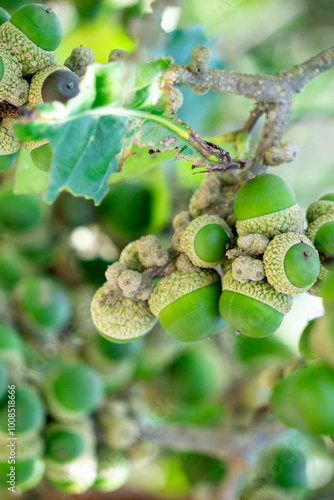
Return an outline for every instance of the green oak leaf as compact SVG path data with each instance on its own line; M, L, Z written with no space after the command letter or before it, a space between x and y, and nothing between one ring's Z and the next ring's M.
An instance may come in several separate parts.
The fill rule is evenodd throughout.
M108 64L96 64L89 66L85 75L81 81L79 94L64 105L58 102L47 103L39 106L14 126L14 132L22 142L48 138L54 153L48 177L48 186L44 195L47 202L53 203L62 190L66 190L77 196L93 199L96 204L100 204L108 189L108 183L111 176L121 171L124 161L133 155L133 146L149 148L149 153L174 152L175 159L183 158L196 166L210 170L218 170L243 167L244 162L232 161L228 153L217 146L202 139L184 123L173 114L172 86L176 76L167 58L160 58L141 64L119 62ZM138 161L138 173L140 173L143 163Z

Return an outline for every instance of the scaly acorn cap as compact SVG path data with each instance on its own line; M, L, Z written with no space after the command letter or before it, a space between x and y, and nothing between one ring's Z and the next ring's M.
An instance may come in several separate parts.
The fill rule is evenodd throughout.
M223 291L220 300L219 306L221 315L226 322L237 331L251 337L265 337L277 330L283 320L283 316L291 310L292 304L292 297L279 293L267 281L259 282L250 281L246 283L240 283L233 279L232 272L228 271L224 277L222 285Z
M319 216L330 215L334 220L334 193L330 193L325 195L315 202L311 204L308 208L306 213L306 217L308 224L309 224L316 220Z
M320 262L318 253L310 240L304 234L288 233L275 236L268 246L263 257L264 268L267 279L271 286L279 292L289 295L297 294L305 292L311 288L318 278L320 270Z
M157 321L151 312L147 301L137 301L127 298L121 298L111 303L106 301L110 290L108 283L106 283L98 289L93 298L91 305L91 313L93 321L99 333L107 339L113 342L128 342L146 334L153 328Z
M206 337L216 334L225 325L219 314L218 304L221 286L220 277L214 270L196 270L191 272L174 273L160 280L154 289L149 301L150 308L154 315L158 317L162 327L171 337L184 342L192 342L201 340Z
M6 100L11 94L15 93L17 86L17 82L22 79L22 68L15 58L14 59L2 45L0 48L0 101Z
M42 49L38 47L25 35L9 21L8 21L0 26L0 41L15 60L22 65L22 75L33 75L38 71L46 67L56 63L54 51L50 52Z
M49 75L56 71L60 69L67 69L66 67L58 64L54 64L47 67L35 73L31 80L30 88L29 93L29 101L30 105L34 107L40 104L44 103L42 95L42 87L45 80Z
M182 235L181 240L181 245L184 252L195 266L206 268L212 268L222 263L225 256L226 248L232 236L231 229L223 219L216 215L204 215L196 218L189 223Z
M319 217L310 224L306 230L306 234L312 242L318 251L320 255L321 261L324 267L329 269L333 267L334 257L334 215L330 214L326 214Z
M47 139L41 139L39 140L26 142L22 143L23 147L30 153L34 150L45 144L49 144L50 141Z
M239 236L255 233L262 233L266 235L270 238L272 238L276 235L289 232L300 233L304 233L304 217L299 204L295 204L288 208L272 213L260 216L239 221L236 222L236 229Z
M7 155L16 153L20 148L22 144L15 136L12 131L12 124L15 123L15 119L11 118L7 118L2 120L0 128L0 155Z

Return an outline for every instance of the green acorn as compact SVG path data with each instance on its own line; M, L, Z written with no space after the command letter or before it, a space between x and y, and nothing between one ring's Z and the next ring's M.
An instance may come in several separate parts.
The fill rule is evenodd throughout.
M95 411L102 403L104 396L104 387L102 379L100 375L95 369L84 363L78 363L73 365L61 368L52 373L46 383L45 388L45 392L48 403L49 411L56 419L65 422L74 422Z
M321 262L325 269L329 269L333 268L334 260L334 215L329 214L320 216L311 223L306 230L306 234L313 244L318 251L320 256Z
M315 282L319 276L320 268L320 262L318 254L312 243L306 236L289 232L288 233L275 236L266 249L263 258L265 272L268 282L279 292L290 295L306 292Z
M15 494L21 494L22 492L30 490L34 488L42 481L45 470L45 464L43 459L39 456L27 459L21 459L19 455L15 461L15 473L11 477L11 467L14 467L8 461L8 459L0 462L0 489L8 490L11 486L16 489L9 491L15 491Z
M48 142L47 142L31 150L30 154L32 159L34 163L40 170L44 172L48 172L50 169L52 161L53 153L53 152L52 148Z
M13 154L4 155L0 155L0 173L2 173L10 169L15 162L17 157L17 153L13 153Z
M32 106L36 106L45 102L50 102L54 100L58 100L65 103L67 99L64 101L66 95L60 95L60 98L57 98L61 92L70 92L71 94L77 89L76 93L78 93L78 88L79 78L67 68L56 63L56 64L47 67L35 73L31 80L29 95L29 102ZM64 89L61 84L57 86L57 75L64 75L68 77L64 83ZM50 98L52 86L54 89L53 94L54 98ZM66 86L70 83L70 87ZM52 80L55 83L52 85ZM74 95L70 96L74 98Z
M10 14L4 9L0 7L0 26L6 22L9 21L10 17Z
M295 193L290 185L280 177L272 174L262 174L248 181L237 191L234 202L234 213L237 219L236 228L239 236L250 233L263 233L271 238L277 234L289 232L303 233L304 229L304 222L303 215L300 208L296 203Z
M79 424L52 424L47 427L45 439L46 451L46 477L56 489L71 494L77 494L85 492L93 485L97 475L97 461L95 455L95 441L93 437L91 427L84 422Z
M21 443L22 440L29 439L36 436L41 430L45 421L45 408L39 395L34 390L27 386L16 386L15 391L15 437L19 438ZM0 442L5 443L8 438L8 422L9 414L8 410L10 407L7 398L2 404L0 408Z
M203 268L212 268L222 263L225 256L226 249L232 236L231 230L224 220L215 215L204 215L196 218L190 222L183 233L181 240L181 245L183 250L194 265Z
M207 270L199 270L191 272L174 273L160 280L156 286L149 300L150 309L159 320L162 327L171 337L184 342L192 342L201 340L206 337L216 334L219 330L223 328L224 324L218 310L218 304L221 286L220 277L216 272Z
M7 52L12 58L18 62L21 68L21 72L20 76L33 75L38 71L46 67L56 63L54 51L46 51L39 47L25 35L22 31L12 24L11 19L0 26L0 41L1 45L6 47Z
M1 403L7 394L8 387L9 381L9 375L7 367L4 362L0 360L0 403Z
M316 220L318 217L326 215L331 216L334 220L334 193L329 193L324 195L317 201L311 204L308 208L306 213L306 217L308 224L309 224Z
M5 324L0 324L0 358L7 366L11 374L11 375L16 374L16 375L20 374L21 370L19 368L24 366L24 345L22 340L17 332L14 328L9 325Z
M282 380L275 386L271 400L271 406L275 415L281 421L287 426L295 428L305 433L328 434L334 434L334 373L333 369L323 363L315 362L308 366L297 370Z
M219 303L220 312L224 320L233 328L238 332L248 336L257 338L261 337L265 337L275 332L282 322L284 315L289 312L292 306L292 299L288 296L278 292L268 282L253 282L241 283L234 280L230 270L225 276L223 280L223 291Z
M10 23L17 28L33 42L37 46L46 51L54 51L60 44L62 36L62 26L59 18L52 9L41 4L33 3L34 4L24 5L16 10L10 19Z
M110 290L108 283L106 283L98 289L93 298L91 305L91 312L93 321L99 333L107 339L113 342L129 342L147 334L153 328L157 321L151 312L149 307L147 301L137 301L127 298L121 298L112 302L107 301Z
M93 486L93 489L104 492L111 492L116 490L125 485L130 476L131 468L130 463L123 453L111 449L106 446L100 446L98 449L98 473L97 478Z

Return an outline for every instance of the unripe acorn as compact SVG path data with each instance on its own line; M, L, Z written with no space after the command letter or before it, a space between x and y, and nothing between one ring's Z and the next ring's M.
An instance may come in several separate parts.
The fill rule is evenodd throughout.
M52 424L47 428L45 441L46 449L46 477L52 484L55 488L67 493L74 494L83 493L92 486L96 478L97 472L97 462L95 456L94 444L91 435L91 430L84 424L71 425L57 424Z
M334 370L323 363L315 363L297 370L281 381L275 386L271 400L271 404L273 411L279 420L289 427L293 427L303 432L309 433L330 434L334 433Z
M46 51L54 51L60 44L62 36L62 26L59 18L52 9L41 4L33 3L34 4L25 5L16 10L10 19L10 23L20 30L25 35L37 46Z
M27 386L16 386L15 393L15 436L21 441L34 437L41 431L45 421L45 411L44 406L40 397L34 390ZM0 410L0 442L4 442L8 440L8 400L2 403Z
M58 101L64 104L70 99L74 97L78 94L80 80L77 75L65 67L55 64L55 65L47 67L36 73L31 80L29 95L29 103L33 106L47 102Z
M48 403L49 411L56 419L65 422L74 422L95 411L102 403L104 396L104 387L102 378L96 370L84 363L78 363L73 365L61 368L52 373L46 383L45 388L45 392Z
M281 323L285 314L290 311L292 304L292 299L288 296L278 292L268 282L253 282L241 283L234 280L230 270L225 276L223 280L223 291L219 303L220 312L224 320L233 328L238 332L248 336L257 338L261 337L265 337L273 333L277 330Z
M215 215L204 215L196 218L188 224L181 238L181 243L183 250L194 265L203 268L212 268L222 263L228 245L232 236L231 230L224 220Z
M13 485L10 484L11 479L10 475L12 471L9 459L3 462L0 462L0 489L4 489L8 491L8 488L15 485L15 495L20 495L21 492L30 490L34 488L42 481L45 470L45 465L44 460L39 456L27 459L21 459L17 456L15 463L15 471L13 476Z
M0 358L7 366L10 372L14 370L17 375L18 367L24 367L24 357L23 353L24 349L24 345L22 340L19 335L14 328L9 325L5 324L0 324Z
M8 370L7 367L1 359L0 360L0 403L2 402L6 395L8 390L9 378Z
M56 63L55 59L55 55L53 51L46 51L39 47L33 42L19 29L13 25L11 21L8 21L0 26L0 39L1 45L6 47L7 53L18 62L20 67L20 76L33 75L38 71L46 67Z
M93 321L99 333L108 340L121 343L125 342L129 342L147 334L153 328L157 321L151 312L149 307L147 301L137 301L127 298L121 298L111 303L107 301L108 294L110 290L108 283L106 283L98 289L93 298L91 305L91 313Z
M98 449L98 475L93 487L93 489L104 492L112 492L122 487L127 481L130 475L131 469L130 462L122 452L113 450L106 446L100 446Z
M184 342L192 342L201 340L208 336L216 334L225 325L219 314L218 305L219 297L221 288L220 277L216 272L207 270L200 270L191 272L174 273L160 280L156 286L149 300L149 304L152 312L159 320L162 327L171 337Z
M17 153L11 153L13 154L4 155L0 155L0 173L2 173L10 169L15 162L17 157Z
M318 318L314 318L307 324L302 333L299 342L299 350L302 356L308 361L313 361L318 357L314 351L311 341L316 324Z
M300 208L296 203L295 193L290 185L280 177L272 174L262 174L248 181L237 191L234 202L234 213L237 220L236 227L239 236L250 233L263 233L271 238L276 235L281 233L285 233L290 231L300 233L304 232L304 224L303 215Z
M52 148L49 143L47 143L31 150L30 155L33 162L40 170L44 172L48 172L50 169L52 161L53 152Z
M318 277L320 270L320 262L318 254L310 240L302 234L290 233L275 236L266 249L263 258L265 272L268 282L278 291L285 294L290 295L302 293L308 290L314 284Z
M317 201L311 204L308 208L306 214L306 218L309 225L319 217L326 215L331 216L334 220L334 193L329 193L324 195Z
M306 234L313 244L318 251L320 255L321 262L326 269L332 269L334 262L334 215L328 214L330 215L323 215L319 217L310 224L306 230Z

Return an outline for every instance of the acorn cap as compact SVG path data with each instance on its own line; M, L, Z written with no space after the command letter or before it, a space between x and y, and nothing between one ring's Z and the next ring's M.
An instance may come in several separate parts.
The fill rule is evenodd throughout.
M18 84L22 79L22 71L21 66L8 52L4 47L0 47L0 101L6 100L15 92Z
M298 204L296 204L288 208L272 213L252 218L241 220L237 220L236 225L236 229L239 236L254 233L262 233L271 238L278 234L287 232L304 233L304 216Z
M84 363L78 363L71 366L61 368L51 375L45 386L45 393L48 401L49 411L53 416L61 421L68 422L74 422L95 411L102 403L104 396L104 387L101 375L95 369Z
M6 47L11 56L22 65L22 76L33 74L46 67L56 63L54 51L45 51L36 45L25 35L9 21L0 26L0 40Z
M46 144L49 144L49 140L47 139L41 139L39 140L26 142L22 143L23 147L30 153L36 149Z
M62 36L62 26L60 20L54 11L49 7L36 3L27 5L23 5L16 10L10 18L10 22L23 33L37 46L47 51L54 51L60 44Z
M288 233L275 236L268 246L264 254L263 259L265 272L268 282L278 291L285 294L290 295L302 293L308 290L316 281L319 275L320 269L320 262L318 254L311 241L304 234Z
M308 223L309 224L316 220L318 217L326 215L331 216L334 220L334 194L330 193L325 195L318 200L310 205L307 210L306 214L306 218Z
M181 242L182 248L192 263L196 266L204 268L212 268L220 264L225 257L226 247L232 236L231 229L223 219L216 215L204 215L196 218L189 223L182 235Z
M282 178L273 174L261 174L252 179L248 180L245 184L240 187L236 194L234 201L234 213L238 221L244 220L261 216L284 210L293 206L296 202L295 194L291 186Z
M278 293L268 282L253 282L241 283L234 280L230 270L224 277L223 282L223 292L221 296L219 306L221 315L226 322L237 331L251 337L265 337L275 332L280 325L285 314L290 311L292 304L292 300L289 296Z
M152 313L157 316L164 331L174 338L184 342L192 342L200 340L210 335L216 334L224 325L218 310L218 304L221 286L220 281L220 277L215 271L203 270L198 270L190 272L174 273L160 280L156 286L150 298L149 303Z
M15 137L11 130L11 122L10 124L11 119L3 119L0 126L0 155L8 155L16 153L20 148L22 143Z
M104 492L111 492L123 486L127 481L130 475L131 469L129 460L125 457L123 453L111 449L106 446L100 446L98 450L98 475L93 487L95 489Z
M320 255L321 261L324 267L329 269L333 266L334 258L334 215L328 214L319 217L309 225L305 233L312 242L318 251Z
M57 63L50 66L48 66L35 73L31 80L30 88L29 93L29 102L33 107L38 105L44 103L42 95L42 87L45 80L49 75L60 69L68 69L64 66L58 65Z
M105 302L110 290L108 283L106 283L98 289L93 298L91 305L91 312L93 321L97 329L101 335L113 342L128 342L146 334L153 328L157 321L150 311L147 301L137 301L127 298L121 298L111 303Z
M25 386L17 386L15 390L15 435L16 437L28 439L40 432L45 422L45 409L41 399L37 392L29 387ZM0 440L4 440L8 439L8 402L7 400L1 405L0 412Z

